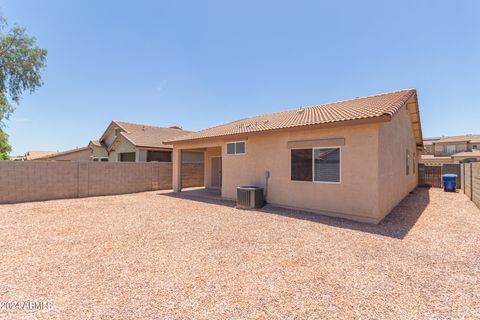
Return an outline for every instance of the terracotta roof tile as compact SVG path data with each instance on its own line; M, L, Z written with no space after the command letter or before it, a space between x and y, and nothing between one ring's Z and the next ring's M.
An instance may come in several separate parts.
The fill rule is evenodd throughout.
M163 143L163 141L176 138L190 133L190 131L186 131L176 126L172 127L162 127L139 124L130 123L126 122L116 121L115 122L126 131L121 132L121 135L125 137L135 145L137 146L158 148L167 147L171 147Z
M408 89L367 97L359 98L321 105L299 108L292 110L261 115L236 121L171 139L165 142L169 143L241 134L260 132L264 131L331 123L378 117L395 114L401 106L417 93L414 89Z
M31 150L33 151L29 151L24 155L23 159L26 160L33 160L58 153L58 151L39 151Z
M433 141L433 143L440 143L459 142L467 142L467 141L471 143L480 143L480 135L476 134L466 134L468 135L454 136L445 136Z

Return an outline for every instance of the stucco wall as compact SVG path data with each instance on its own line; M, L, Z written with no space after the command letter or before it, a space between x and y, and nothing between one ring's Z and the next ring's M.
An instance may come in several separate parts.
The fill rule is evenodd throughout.
M116 137L115 134L115 130L112 129L105 138L104 141L104 142L108 148L111 144L112 144Z
M219 157L223 154L222 153L221 147L211 147L213 148L208 148L205 152L205 164L204 171L205 169L204 177L205 185L208 189L212 187L211 171L212 165L212 157Z
M75 162L55 162L33 161L18 162L10 161L0 161L0 203L9 203L44 200L118 194L171 188L172 178L172 164L155 162L143 163L115 163L83 161Z
M413 130L409 114L404 106L397 113L390 122L379 124L379 159L378 163L379 169L379 204L381 217L387 214L411 191L418 185L418 160L419 152L416 147ZM406 174L406 150L409 150L410 157L409 166L409 175ZM414 152L417 157L414 163L413 158Z
M265 172L270 171L267 194L267 201L273 204L331 214L352 216L372 218L378 217L378 189L377 182L378 168L375 160L377 156L377 125L365 125L360 126L303 131L294 131L286 133L252 136L246 140L246 155L226 155L226 148L223 148L223 179L222 196L227 198L236 199L236 186L245 185L251 185L266 186ZM341 184L291 181L290 177L291 169L290 163L291 150L287 148L287 141L319 139L332 139L335 138L345 138L345 145L341 147Z
M178 185L178 177L175 173L178 168L175 162L179 154L179 148L222 147L222 197L229 199L236 199L236 187L242 185L255 185L266 187L265 171L270 171L270 175L267 199L269 203L283 206L296 208L365 221L375 222L380 215L378 203L378 124L370 124L347 127L284 132L280 133L249 136L246 140L246 155L227 155L225 146L228 141L222 140L195 143L174 145L174 188ZM334 138L345 138L345 145L341 147L341 184L290 181L290 155L291 151L287 146L287 141L321 139L331 139ZM206 180L210 180L210 173L206 170ZM205 169L210 169L208 164Z
M178 167L175 163L181 149L208 148L205 156L208 160L208 150L221 147L222 157L222 197L235 200L237 187L243 185L254 185L266 187L265 171L270 171L267 193L267 202L272 204L311 211L369 222L379 222L412 190L416 187L418 180L418 160L420 153L416 148L415 140L409 113L404 106L389 122L367 124L324 129L299 130L265 134L252 135L235 141L245 140L246 144L246 155L226 155L226 146L228 140L220 139L194 143L179 143L174 146L173 181L174 189L178 191ZM290 176L291 169L290 165L291 151L287 146L287 142L294 141L345 138L345 145L341 147L341 184L291 181ZM205 179L208 187L210 177L210 164L206 159ZM409 176L406 175L406 149L410 151ZM416 161L412 161L415 153Z
M93 157L100 158L108 158L108 154L107 150L103 147L92 146L91 149L91 154Z

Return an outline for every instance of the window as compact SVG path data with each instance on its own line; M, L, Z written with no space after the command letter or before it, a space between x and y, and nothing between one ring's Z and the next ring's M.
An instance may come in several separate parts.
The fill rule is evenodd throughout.
M456 145L445 145L445 152L448 154L454 154L456 151Z
M291 149L291 180L300 181L312 181L313 174L312 169L313 169L312 164L312 149Z
M99 161L104 162L108 162L109 159L107 158L103 158Z
M337 148L333 149L314 149L314 181L329 182L340 182L340 149Z
M135 152L130 152L128 153L120 153L119 156L119 161L122 162L135 162Z
M147 162L157 161L158 162L171 162L172 160L171 151L147 151Z
M231 143L227 143L227 154L231 155L238 154L245 154L245 142L233 142Z
M473 149L476 150L477 150L478 146L477 145L473 145Z
M325 182L340 183L340 148L310 148L306 149L291 149L291 180L296 181L306 181Z
M406 151L406 174L408 177L409 173L409 169L410 155L408 148Z

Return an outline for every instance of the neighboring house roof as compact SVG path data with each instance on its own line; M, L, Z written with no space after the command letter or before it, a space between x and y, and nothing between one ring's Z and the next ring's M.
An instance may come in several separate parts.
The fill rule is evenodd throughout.
M44 157L50 155L58 153L58 151L39 151L31 150L33 151L29 151L24 155L23 159L26 160L33 160Z
M55 152L57 153L47 155L37 158L39 160L44 160L57 157L66 155L77 152L83 151L89 149L89 148L87 145L86 147L82 147L68 150L60 152Z
M426 155L421 155L421 159L430 160L430 159L433 160L447 160L451 159L451 156L442 156Z
M372 96L314 106L299 108L287 111L265 114L232 122L165 141L168 143L234 135L255 133L275 130L318 125L331 124L337 125L344 122L348 122L356 120L383 118L387 121L411 98L416 96L416 91L413 89L408 89ZM416 125L415 131L417 136L417 144L421 146L422 142L420 123L418 112L418 106L416 106L417 119L414 125Z
M480 135L478 134L466 134L468 135L454 136L444 136L436 139L432 141L423 141L426 146L428 142L430 144L437 143L462 143L466 142L475 143L480 143Z
M190 131L186 131L177 126L167 127L162 127L117 121L113 121L114 124L123 129L112 143L110 149L115 145L117 140L126 139L135 146L149 148L171 148L172 145L164 144L163 141L176 138L184 135L190 133Z
M88 146L104 147L104 148L106 147L104 143L103 143L98 140L92 140L90 141Z
M476 150L472 151L466 151L453 154L452 157L480 157L480 150Z

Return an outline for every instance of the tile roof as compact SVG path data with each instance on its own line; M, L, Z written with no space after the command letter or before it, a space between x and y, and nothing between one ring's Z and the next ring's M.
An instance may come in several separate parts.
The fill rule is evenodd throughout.
M480 157L480 150L474 150L472 151L466 151L457 153L452 155L452 157Z
M466 142L468 141L472 143L480 143L480 135L478 134L466 134L468 135L454 136L444 136L437 139L433 141L430 142L432 143L439 143ZM424 145L425 143L427 141L424 141Z
M171 139L165 142L169 143L241 134L253 133L273 130L316 125L379 117L386 115L393 115L412 97L416 95L415 89L408 89L366 97L358 98L332 103L294 109L292 110L261 115L236 121L200 131L191 133L184 136Z
M89 142L89 146L90 144L97 147L105 147L105 145L98 140L92 140Z
M26 160L34 160L40 158L58 153L58 151L41 151L31 150L33 151L29 151L24 155L23 159Z
M36 159L48 159L54 157L56 157L73 153L83 151L89 149L88 145L84 147L76 147L76 148L63 151L45 155L38 158Z
M125 122L119 121L113 121L124 130L119 134L128 140L136 146L147 147L159 148L166 147L170 147L172 146L163 143L163 141L176 138L191 133L176 126L170 127L162 127L139 124Z

